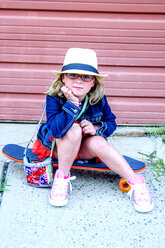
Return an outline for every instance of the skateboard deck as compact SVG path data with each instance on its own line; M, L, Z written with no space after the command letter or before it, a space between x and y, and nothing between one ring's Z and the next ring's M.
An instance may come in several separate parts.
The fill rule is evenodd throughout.
M72 168L75 169L101 171L110 171L109 167L104 163L100 161L98 163L96 159L86 160L78 159L73 162ZM8 144L3 147L2 152L6 157L16 162L24 163L23 162L23 158L25 147L15 144ZM135 172L143 171L146 167L145 163L127 156L123 155L123 156L130 166ZM129 191L131 187L128 183L124 178L121 178L119 185L120 190L124 192L128 192ZM28 148L26 154L28 158L31 162L41 162L41 160L33 153L31 148ZM58 160L54 159L53 160L53 166L56 167L58 166Z
M77 169L91 170L104 171L110 171L106 164L100 161L96 163L96 159L86 160L78 159L76 160L75 160L72 166L72 168ZM14 161L22 163L23 161L23 156L25 147L15 144L8 144L3 147L2 152L5 156ZM127 156L123 155L123 156L130 166L135 172L138 172L144 170L146 166L144 162L137 160ZM33 153L31 148L28 148L27 151L27 156L31 162L41 162L41 160ZM54 159L53 160L53 166L58 166L58 160Z

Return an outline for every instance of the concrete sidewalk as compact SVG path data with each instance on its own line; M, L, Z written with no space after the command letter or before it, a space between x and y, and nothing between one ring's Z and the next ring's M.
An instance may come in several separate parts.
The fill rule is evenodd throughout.
M26 185L24 179L24 173L22 165L11 161L7 169L8 190L3 193L0 211L0 248L30 248L34 247L61 248L107 248L163 248L165 243L165 210L164 212L165 202L164 189L165 183L163 177L161 184L154 180L152 184L149 180L153 177L152 170L148 167L143 173L152 195L155 206L152 212L144 214L135 211L131 202L125 193L121 192L118 186L120 177L112 172L100 172L77 170L72 170L72 174L78 178L72 183L73 189L69 203L66 207L60 208L55 208L49 205L48 201L48 197L50 189L43 189L31 187ZM145 128L131 128L121 127L116 131L116 135L108 139L122 154L130 156L136 159L142 159L142 157L138 152L149 154L154 150L158 150L158 157L165 159L164 150L165 146L160 137L154 138L147 136L143 136L145 132ZM11 143L26 145L34 131L36 125L32 124L12 124L0 123L0 149L6 144ZM0 153L0 172L2 177L4 162L9 160ZM139 133L137 138L131 135Z

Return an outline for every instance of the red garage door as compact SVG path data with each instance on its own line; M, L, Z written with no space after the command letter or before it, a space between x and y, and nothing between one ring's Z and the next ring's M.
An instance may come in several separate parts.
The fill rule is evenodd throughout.
M117 123L152 124L165 123L165 14L165 0L111 0L97 1L93 0L69 1L69 0L57 1L51 0L47 1L11 0L0 1L0 106L0 120L7 120L34 121L38 120L45 100L45 93L54 77L52 69L60 69L66 50L71 47L77 47L92 48L96 50L100 66L99 69L102 73L108 73L109 77L105 79L105 91L113 111L117 116Z

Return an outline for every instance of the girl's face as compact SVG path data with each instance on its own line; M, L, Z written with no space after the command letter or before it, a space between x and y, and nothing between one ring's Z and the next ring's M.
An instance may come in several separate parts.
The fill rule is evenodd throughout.
M64 74L63 78L63 82L67 88L68 87L72 92L73 94L74 95L80 99L81 102L85 97L86 95L91 89L94 86L95 82L95 78L94 76L86 75L81 75L73 73L67 73L69 74Z

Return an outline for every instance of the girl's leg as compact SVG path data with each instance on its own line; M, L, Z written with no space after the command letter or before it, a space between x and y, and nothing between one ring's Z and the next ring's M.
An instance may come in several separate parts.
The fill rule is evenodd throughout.
M73 125L68 131L65 135L65 136L61 138L56 140L57 148L57 154L55 151L55 156L57 155L58 158L59 169L61 169L64 173L65 177L67 177L69 175L70 169L79 151L82 138L82 130L79 125L79 124L74 123Z
M79 154L80 154L80 158L84 158L89 159L94 157L98 157L112 170L118 174L126 179L131 185L130 197L133 193L134 197L134 206L137 211L142 212L148 212L152 210L153 209L153 205L151 197L149 191L146 186L144 179L142 175L136 175L132 169L120 153L114 148L103 138L99 136L94 136L87 138L83 141Z
M89 159L94 157L98 157L112 170L121 176L128 180L136 174L134 172L122 155L111 145L104 138L100 136L92 136L87 138L82 142L82 143L79 154L81 159L82 158Z
M69 184L71 179L69 174L70 170L71 167L78 153L80 146L82 138L82 131L79 125L77 124L73 124L73 125L68 131L65 135L65 136L61 138L56 140L56 147L54 150L54 154L58 159L59 168L56 172L53 183L49 198L49 203L54 206L65 206L68 202L68 201L67 197Z

